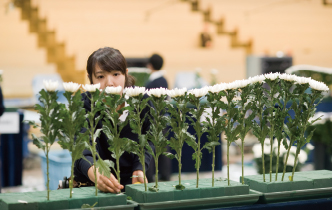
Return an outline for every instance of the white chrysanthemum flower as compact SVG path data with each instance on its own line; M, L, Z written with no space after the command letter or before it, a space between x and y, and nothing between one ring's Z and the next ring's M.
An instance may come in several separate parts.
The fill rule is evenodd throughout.
M303 150L301 149L299 154L298 155L298 161L303 164L303 162L304 164L307 159L307 153Z
M252 84L257 83L263 83L265 79L264 75L256 75L258 76L250 77L248 80L250 81L248 82Z
M301 84L306 84L310 82L311 80L311 78L303 77L299 77L299 75L296 79L296 83Z
M313 150L315 148L311 143L307 143L306 146L307 149L309 150Z
M266 74L264 75L266 79L274 80L278 78L280 75L280 73L278 72L274 73L272 73Z
M328 91L329 89L327 85L325 83L321 82L311 79L309 82L309 86L313 89L320 91Z
M65 91L73 93L77 91L80 87L81 85L77 83L70 82L66 83L64 81L63 86L65 90Z
M100 87L100 83L96 84L90 84L82 85L83 89L86 91L90 92L94 92L98 89L99 91Z
M208 87L202 87L204 88L196 89L195 89L188 91L188 94L191 94L198 98L202 97L206 95L208 93L209 89Z
M294 166L295 156L294 155L290 153L288 157L286 165L290 166ZM284 157L286 158L286 154Z
M293 82L291 81L297 81L297 76L295 75L284 73L282 74L280 74L279 78L283 80L289 81Z
M168 95L173 98L177 97L184 96L187 91L187 88L181 88L183 89L174 88L176 89L168 90L167 93Z
M225 88L226 89L237 89L245 87L249 84L249 80L237 80L232 82L227 84Z
M140 87L137 86L133 87L125 88L125 92L127 96L132 97L139 96L140 94L144 94L145 92L145 87Z
M167 89L163 88L155 88L148 90L147 93L149 96L154 96L159 98L163 95L167 95Z
M3 73L3 70L0 70L0 77Z
M280 148L279 152L280 156L284 154L285 153L287 153L287 150L284 146L282 142L280 144ZM276 139L273 143L273 149L276 156L278 155L278 142Z
M259 144L255 144L252 148L253 153L255 158L261 158L262 156L262 148L260 142ZM266 144L264 144L264 154L269 155L270 153L270 146Z
M212 86L210 86L208 87L208 91L212 92L213 93L220 93L218 92L222 91L226 89L226 83L219 83L221 84L216 84Z
M43 80L43 83L47 91L52 92L53 92L57 89L58 85L58 81L47 80Z
M122 87L120 86L116 86L118 87L107 87L105 88L105 92L108 94L120 94L122 90Z

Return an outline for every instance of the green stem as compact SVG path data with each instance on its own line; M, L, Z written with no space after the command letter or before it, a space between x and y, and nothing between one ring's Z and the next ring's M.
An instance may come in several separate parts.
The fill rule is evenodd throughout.
M97 175L97 171L96 164L94 168L95 184L95 196L99 195L98 194L98 190ZM92 152L93 158L94 163L96 163L96 153L95 148L95 144L93 141L93 149L94 151Z
M275 181L277 181L278 171L279 163L280 149L280 141L278 141L278 153L277 157L276 172Z
M159 174L158 165L158 157L155 157L155 170L156 168L155 175L155 188L158 188L158 172Z
M299 152L297 152L295 157L293 171L292 169L292 174L291 181L295 180L294 179L294 173L296 169L298 157Z
M270 138L270 171L269 169L270 175L270 182L272 182L272 166L273 150L273 129L274 125L273 123L271 127Z
M49 156L48 158L49 152L49 148L47 143L46 145L46 155L47 171L47 200L49 200L50 196L49 181L50 181L49 174Z
M214 176L215 162L215 146L213 146L212 151L213 155L212 164L212 187L214 187Z
M227 142L227 172L228 186L230 186L229 171L229 150L230 142Z
M120 182L120 168L119 159L119 155L117 155L116 163L117 165L117 177L119 184Z
M181 186L181 167L182 169L181 157L182 153L181 155L181 149L178 154L179 154L178 157L179 158L178 161L179 175L178 174L179 180L179 186Z
M201 150L197 151L196 159L197 163L196 176L196 188L198 188L199 180L199 162L200 164L199 159L199 154L197 153Z
M242 140L241 150L242 156L242 160L241 158L242 164L242 184L244 184L244 140Z
M145 154L143 151L142 155L143 153L142 157L142 161L143 173L143 177L145 189L146 192L147 190L147 185L145 177ZM143 149L144 151L144 148Z
M72 156L71 174L71 177L69 185L70 191L70 198L72 198L72 193L73 185L74 173L73 175L74 166L74 162L75 162Z
M263 182L266 182L265 175L265 164L264 155L265 157L264 150L264 142L263 140L262 147L262 168L263 172L262 170L263 174Z
M283 173L281 181L285 180L284 179L284 177L286 170L287 163L290 151L291 145L292 145L291 142L291 140L287 151L286 159L284 164Z

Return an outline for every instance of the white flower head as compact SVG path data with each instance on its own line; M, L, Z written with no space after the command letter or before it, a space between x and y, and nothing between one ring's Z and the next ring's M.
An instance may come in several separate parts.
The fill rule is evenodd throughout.
M127 96L132 97L139 96L140 94L144 94L145 92L145 87L140 87L137 86L133 87L125 88L125 90L124 90Z
M183 89L174 88L176 89L168 90L167 93L168 95L173 98L183 96L186 94L187 90L187 88L181 88Z
M306 148L309 150L313 150L314 148L314 147L311 143L307 143Z
M284 73L282 74L280 74L279 77L280 79L292 82L293 81L297 81L297 76L295 75Z
M248 80L250 81L248 82L252 84L257 83L263 83L265 79L265 76L263 75L256 75L258 76L250 77Z
M47 80L43 80L43 83L47 91L52 92L53 92L57 89L58 85L58 81Z
M278 72L274 73L272 73L266 74L264 75L266 79L275 80L280 76L280 73Z
M149 90L148 89L147 93L149 96L153 96L152 95L159 98L163 95L167 95L167 89L165 88L154 88Z
M82 85L83 89L86 91L90 92L94 92L98 89L99 91L100 87L100 83L96 84L90 84Z
M262 156L262 148L260 143L256 144L252 147L252 149L253 153L255 158L261 158ZM264 154L269 155L270 151L270 146L266 144L264 144Z
M202 87L204 88L197 89L193 89L189 91L188 90L188 94L191 94L198 98L200 98L204 96L208 93L209 89L208 87Z
M3 73L3 70L0 70L0 77Z
M249 80L236 80L232 82L227 84L225 89L237 89L245 87L249 84Z
M288 157L286 165L290 166L294 166L295 156L294 155L290 153ZM284 156L285 158L287 157L285 156Z
M66 83L64 81L63 86L65 90L65 91L73 93L77 91L80 87L81 85L77 83L70 82Z
M303 150L301 149L299 154L298 155L298 161L303 164L303 162L304 164L307 159L307 153Z
M296 83L301 84L306 84L310 82L311 80L311 78L305 77L301 77L297 76L296 79Z
M313 89L320 91L328 91L329 89L327 85L325 83L321 82L311 79L309 82L309 86Z
M108 94L120 94L122 90L122 87L120 86L116 86L118 87L107 87L105 88L105 92Z

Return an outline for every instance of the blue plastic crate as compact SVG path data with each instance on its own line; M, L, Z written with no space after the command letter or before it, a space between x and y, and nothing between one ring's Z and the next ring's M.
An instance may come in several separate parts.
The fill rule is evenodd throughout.
M71 165L72 161L70 153L68 150L56 150L54 151L50 151L49 154L49 177L50 181L49 184L50 190L55 190L58 188L59 180L63 180L64 175L65 176L69 177L71 173ZM39 154L41 158L41 165L43 172L44 181L46 186L47 181L47 177L46 172L47 171L46 158L44 152L40 152Z

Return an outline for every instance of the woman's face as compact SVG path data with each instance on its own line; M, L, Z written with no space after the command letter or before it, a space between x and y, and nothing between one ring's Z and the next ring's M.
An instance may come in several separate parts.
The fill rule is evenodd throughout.
M100 83L100 87L101 89L105 89L107 87L114 87L121 86L122 88L121 94L122 94L125 84L125 75L119 70L113 70L110 72L102 70L97 64L95 70L95 71L92 77L93 84L97 84ZM126 71L126 75L128 72L128 68Z

